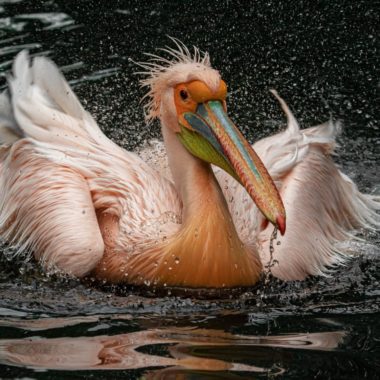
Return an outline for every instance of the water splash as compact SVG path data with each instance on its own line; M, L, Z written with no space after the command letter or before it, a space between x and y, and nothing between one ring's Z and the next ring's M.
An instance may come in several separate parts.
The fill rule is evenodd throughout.
M273 256L275 248L274 243L277 239L278 234L278 230L275 226L271 235L269 247L270 258L267 264L264 268L264 280L265 284L268 284L272 275L272 268L276 265L278 265L278 261L273 258ZM277 245L280 243L278 240Z

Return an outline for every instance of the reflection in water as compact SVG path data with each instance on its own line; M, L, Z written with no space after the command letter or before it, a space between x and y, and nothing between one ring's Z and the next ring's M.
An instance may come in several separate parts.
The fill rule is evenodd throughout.
M335 349L342 341L346 334L340 331L305 334L294 334L274 336L253 336L235 335L218 330L186 328L168 328L166 329L154 329L110 336L85 337L6 339L0 341L0 363L17 366L25 366L38 369L85 370L110 369L133 369L159 367L173 367L181 369L216 371L239 371L259 373L265 372L276 373L285 371L273 365L271 368L242 363L238 361L248 361L252 363L255 359L255 350L249 353L250 347L294 349L326 351ZM237 357L236 352L241 352ZM165 373L169 370L164 368Z

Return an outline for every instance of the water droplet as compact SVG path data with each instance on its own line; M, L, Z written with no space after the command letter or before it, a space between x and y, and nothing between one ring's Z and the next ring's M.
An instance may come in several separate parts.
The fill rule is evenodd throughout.
M174 264L179 264L180 260L177 256L174 261L176 263Z

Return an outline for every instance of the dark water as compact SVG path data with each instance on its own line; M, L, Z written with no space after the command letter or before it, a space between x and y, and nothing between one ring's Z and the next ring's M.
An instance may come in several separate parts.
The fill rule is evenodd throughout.
M313 125L331 117L342 120L345 126L337 159L346 173L358 183L361 190L379 193L379 70L378 9L373 1L285 1L102 1L58 0L44 1L0 0L0 75L5 79L15 53L26 47L33 54L49 55L62 68L82 101L108 135L129 150L160 134L158 125L146 127L139 101L143 94L139 88L135 65L129 60L145 60L143 52L150 52L169 43L168 34L210 52L214 66L220 70L230 89L229 110L232 117L251 141L275 132L285 124L278 106L269 95L268 89L275 88L289 103L303 126ZM130 290L96 289L78 281L49 277L40 272L34 263L10 262L2 255L0 264L0 378L52 379L63 378L247 379L258 378L313 379L339 379L378 378L380 370L380 283L379 234L363 233L366 243L351 243L351 251L360 255L328 278L313 278L303 282L285 283L274 280L242 294L232 294L228 297L202 300L187 296L137 294ZM4 254L9 253L9 248L3 245Z

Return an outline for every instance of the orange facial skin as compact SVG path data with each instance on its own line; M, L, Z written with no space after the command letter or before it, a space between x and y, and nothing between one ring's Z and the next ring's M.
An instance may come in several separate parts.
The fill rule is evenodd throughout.
M183 83L178 85L174 88L174 100L178 116L181 122L184 125L190 129L192 129L190 125L183 119L182 115L186 112L196 112L197 105L205 102L211 100L219 100L223 102L225 108L225 101L227 94L227 86L225 82L221 79L218 89L213 93L208 86L202 81L195 80L187 83Z

